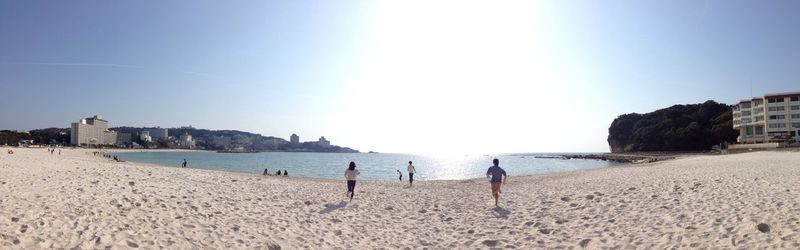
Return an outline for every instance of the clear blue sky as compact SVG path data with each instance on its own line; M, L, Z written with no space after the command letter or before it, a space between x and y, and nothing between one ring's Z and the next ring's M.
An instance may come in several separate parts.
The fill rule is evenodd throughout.
M234 129L287 138L293 132L306 141L323 135L337 144L369 151L422 153L451 152L526 152L607 151L607 127L619 113L646 112L674 104L697 103L710 99L728 103L750 96L750 81L754 94L800 90L800 1L306 1L0 1L0 128L23 130L48 127L67 127L69 123L96 113L105 116L113 126L191 126L213 129Z

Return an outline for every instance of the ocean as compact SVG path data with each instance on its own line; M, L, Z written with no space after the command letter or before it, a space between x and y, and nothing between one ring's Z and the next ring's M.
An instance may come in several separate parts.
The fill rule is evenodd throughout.
M361 174L359 180L398 180L398 169L403 173L403 181L408 179L406 168L409 161L413 161L416 168L415 180L457 180L479 178L485 178L486 171L492 163L492 159L496 158L500 160L500 166L504 168L510 176L516 176L611 167L620 164L598 160L534 158L536 156L549 156L554 154L520 154L443 156L380 153L376 154L360 153L301 153L291 152L235 153L220 153L204 151L194 152L123 152L115 153L121 160L175 167L179 167L185 158L190 168L261 174L266 167L272 175L278 170L287 170L290 176L297 176L330 179L343 179L343 173L350 161L355 161Z

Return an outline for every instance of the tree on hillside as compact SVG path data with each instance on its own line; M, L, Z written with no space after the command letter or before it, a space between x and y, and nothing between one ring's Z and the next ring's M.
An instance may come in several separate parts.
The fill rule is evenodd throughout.
M627 114L619 116L614 120L609 128L608 142L612 152L651 151L685 151L706 150L717 144L724 142L734 142L739 133L732 128L731 111L729 106L712 101L707 101L701 104L678 105L644 114Z

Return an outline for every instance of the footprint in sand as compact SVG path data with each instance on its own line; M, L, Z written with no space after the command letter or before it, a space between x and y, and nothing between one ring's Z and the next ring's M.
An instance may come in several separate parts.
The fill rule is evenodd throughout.
M139 247L138 244L135 243L130 241L127 241L127 245L132 248L137 248Z
M579 244L582 248L586 248L591 240L592 239L584 239L579 242Z

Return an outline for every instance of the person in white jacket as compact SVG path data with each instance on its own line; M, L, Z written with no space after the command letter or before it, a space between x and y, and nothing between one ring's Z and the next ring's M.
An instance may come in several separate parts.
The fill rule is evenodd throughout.
M354 191L356 183L356 178L360 173L356 168L356 163L351 161L347 170L345 171L344 176L346 178L347 184L347 192L350 197L351 202L354 196Z
M412 186L413 184L413 177L416 172L415 167L412 163L412 161L409 161L409 166L408 164L407 170L409 174L409 186Z

